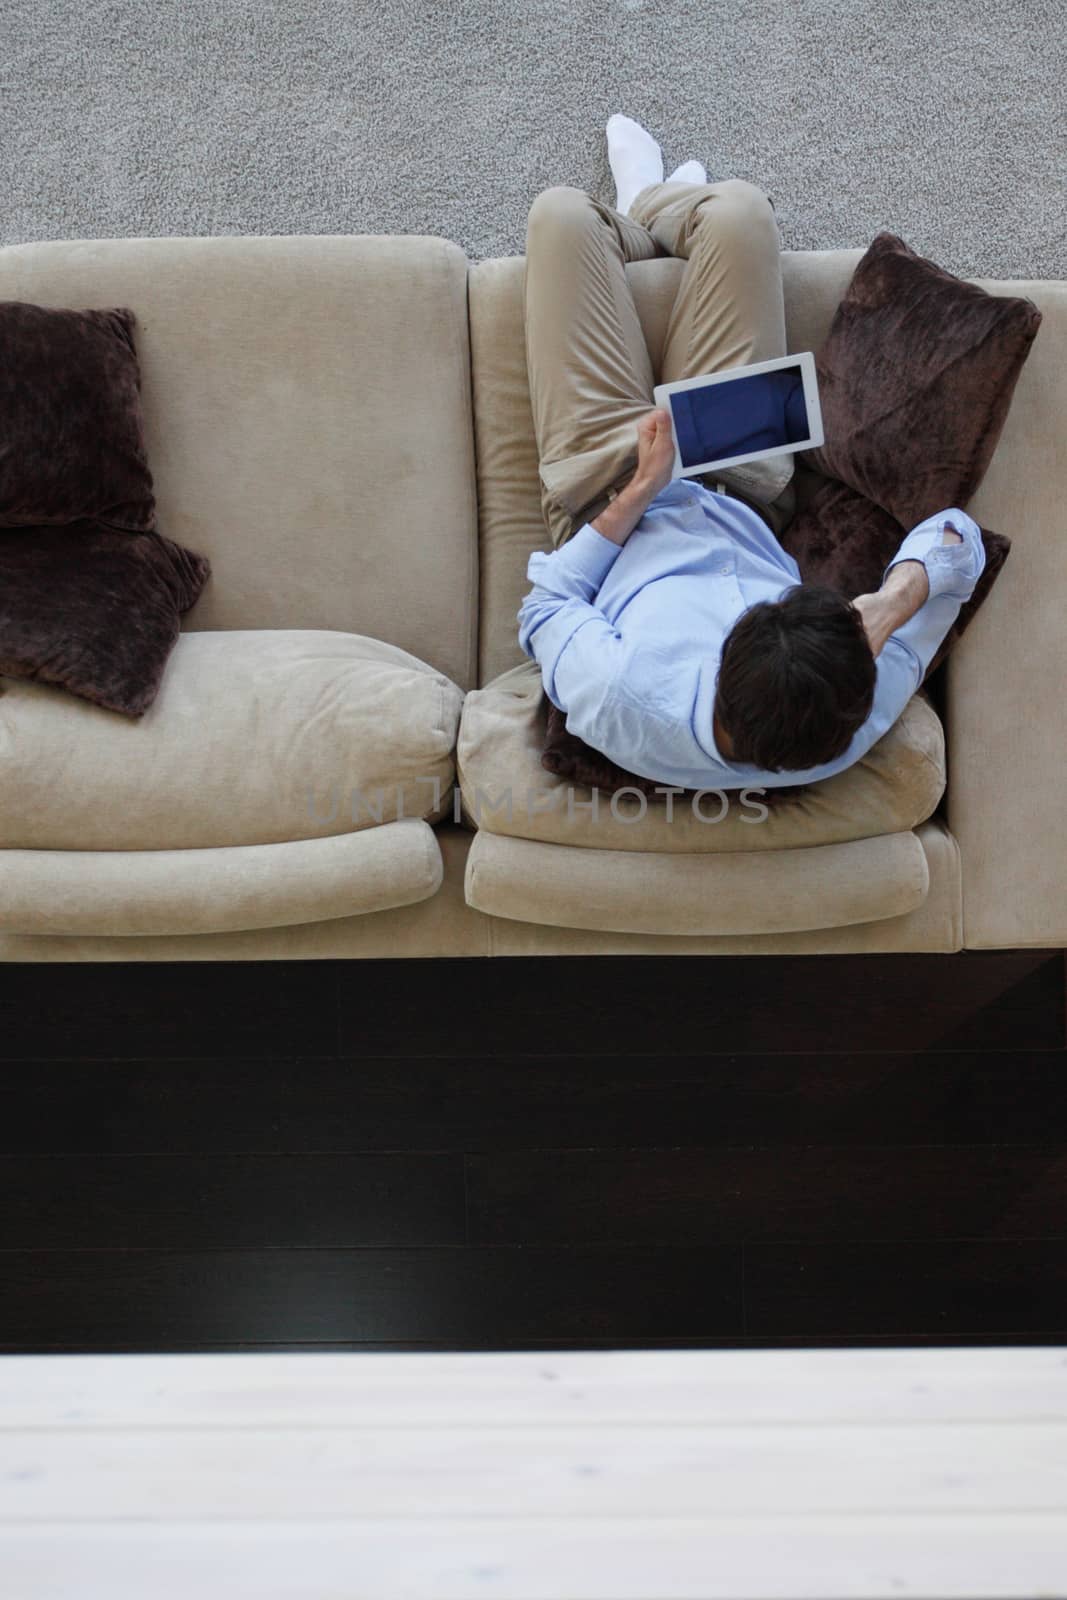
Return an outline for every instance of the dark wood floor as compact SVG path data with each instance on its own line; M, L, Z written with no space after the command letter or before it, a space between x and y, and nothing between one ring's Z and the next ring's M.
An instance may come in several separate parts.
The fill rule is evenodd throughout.
M480 1349L1058 1343L1067 1341L1067 1048L1063 951L851 958L618 958L0 966L0 1349L7 1353L235 1349Z

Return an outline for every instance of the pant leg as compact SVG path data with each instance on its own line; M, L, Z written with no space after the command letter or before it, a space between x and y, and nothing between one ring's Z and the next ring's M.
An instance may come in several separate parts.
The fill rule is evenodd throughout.
M603 509L614 491L632 476L638 462L637 424L654 407L652 366L625 272L625 263L666 254L647 228L579 189L559 185L539 193L529 210L525 271L525 334L530 393L539 456L543 514L554 545L558 545Z
M759 187L739 178L709 184L654 183L641 191L630 208L635 221L643 224L666 252L687 261L666 332L660 381L669 382L787 354L779 230L772 203ZM758 502L777 534L795 510L794 456L789 453L708 475Z

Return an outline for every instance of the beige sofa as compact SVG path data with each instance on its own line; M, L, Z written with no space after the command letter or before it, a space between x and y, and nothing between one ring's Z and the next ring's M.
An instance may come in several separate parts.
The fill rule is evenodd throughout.
M68 307L126 305L136 310L148 441L162 532L211 558L214 576L184 625L154 707L137 723L48 687L0 678L0 960L61 961L675 953L774 954L1067 946L1067 852L1060 785L1067 730L1067 455L1067 283L975 280L990 291L1028 295L1045 313L1000 443L971 514L1015 541L1005 573L946 665L941 704L924 688L865 761L758 823L709 797L698 815L669 797L598 799L539 767L544 710L538 668L518 650L516 617L530 551L546 547L525 366L522 256L471 263L454 242L423 236L282 236L47 242L0 249L0 297ZM783 253L789 349L817 349L858 259L862 249ZM627 268L656 370L683 263L664 257Z

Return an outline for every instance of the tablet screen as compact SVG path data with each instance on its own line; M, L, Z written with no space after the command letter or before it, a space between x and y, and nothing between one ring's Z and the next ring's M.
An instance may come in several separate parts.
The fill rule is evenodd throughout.
M673 392L669 395L683 469L804 441L812 436L805 398L802 371L799 363L763 373Z

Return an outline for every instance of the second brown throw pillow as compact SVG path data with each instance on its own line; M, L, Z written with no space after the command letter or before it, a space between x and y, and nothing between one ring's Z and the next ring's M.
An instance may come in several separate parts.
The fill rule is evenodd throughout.
M52 684L101 707L139 718L157 697L167 661L179 635L180 616L196 602L210 574L210 561L155 532L122 533L89 521L62 526L0 530L0 673Z
M44 307L21 301L2 301L0 313L0 528L69 524L89 517L131 532L154 528L155 498L144 442L139 363L134 343L135 315L126 308L76 310Z

